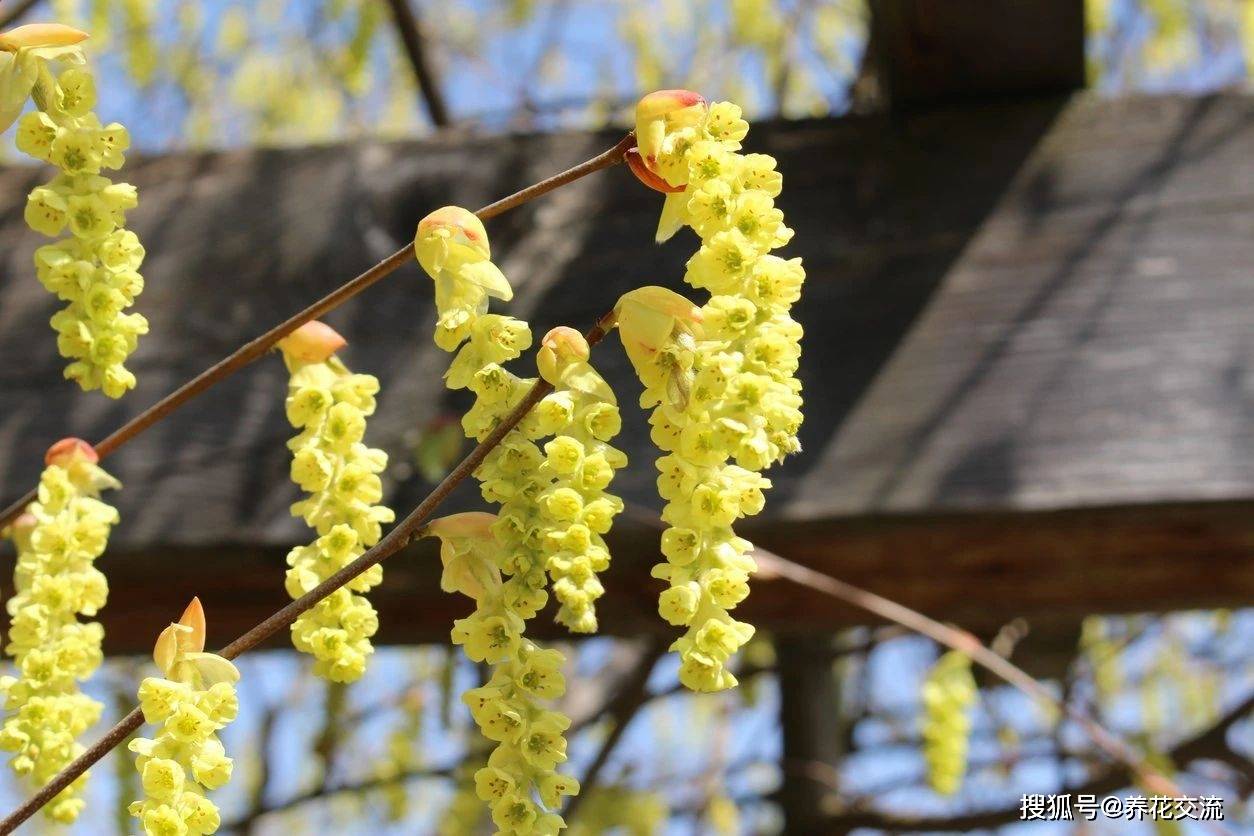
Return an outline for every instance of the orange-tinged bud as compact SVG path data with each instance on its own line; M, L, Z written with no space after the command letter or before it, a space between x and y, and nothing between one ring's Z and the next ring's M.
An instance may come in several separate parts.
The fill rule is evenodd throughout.
M180 659L188 654L198 654L203 651L206 635L206 623L203 608L198 597L194 597L176 624L172 623L161 632L154 646L153 657L155 663L166 675L170 674Z
M633 148L626 151L625 158L629 169L643 184L654 190L667 194L682 192L686 189L686 185L673 186L660 176L649 169L641 156L638 148Z
M453 242L468 246L480 253L486 259L490 259L490 247L486 230L482 222L473 212L459 206L444 206L430 213L419 222L416 237L422 239L434 235L444 235L450 237Z
M0 34L0 50L12 52L25 48L74 46L90 37L87 33L62 24L50 23L35 23L21 26Z
M207 630L205 613L198 596L192 599L180 619L179 623L186 627L190 628L190 633L183 634L180 638L180 649L186 652L198 652L203 651L205 645Z
M67 437L53 444L48 450L45 456L45 464L49 466L54 465L65 465L77 459L81 459L93 464L99 462L99 456L93 447L87 442L79 438Z
M703 96L693 91L682 89L668 89L651 92L642 97L638 102L636 112L637 120L656 118L668 115L697 105L704 106L706 101Z
M576 330L567 326L558 326L548 332L543 339L536 358L537 366L542 378L555 385L559 380L562 370L572 362L587 361L590 356L590 348L584 336Z
M651 168L661 150L663 140L670 131L699 125L706 116L706 101L700 94L686 90L662 90L648 94L640 99L636 108L636 132L638 148L645 164Z
M305 323L277 343L278 348L291 359L306 363L323 362L346 345L346 340L333 329L320 321L315 320Z

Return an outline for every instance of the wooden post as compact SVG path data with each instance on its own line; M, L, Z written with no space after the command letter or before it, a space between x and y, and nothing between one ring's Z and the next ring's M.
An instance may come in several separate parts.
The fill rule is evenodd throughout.
M777 794L785 819L785 833L807 834L824 832L823 824L833 811L827 808L827 799L835 797L837 772L844 752L839 683L833 673L831 648L832 634L787 634L779 637L775 643L781 699L781 722L783 737L782 784Z

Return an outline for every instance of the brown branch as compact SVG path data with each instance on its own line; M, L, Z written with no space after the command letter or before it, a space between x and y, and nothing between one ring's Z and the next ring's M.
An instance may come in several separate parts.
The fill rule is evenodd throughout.
M228 659L234 659L292 624L299 616L370 568L399 551L420 534L428 518L462 481L469 477L504 438L553 387L539 378L524 397L508 414L436 487L431 493L374 546L301 597L289 603L220 650L218 654ZM94 744L0 823L0 834L9 834L144 723L142 712L136 707ZM611 314L606 314L585 336L589 347L598 344L606 335Z
M823 593L908 628L967 655L975 662L1034 699L1051 704L1072 718L1099 748L1113 759L1126 765L1148 789L1161 794L1179 797L1182 793L1172 781L1150 765L1130 747L1073 705L1060 701L1039 682L1014 664L989 649L970 633L943 624L895 602L786 559L761 548L755 548L754 556L764 574L778 576Z
M0 30L7 28L22 18L35 6L41 1L39 0L22 0L0 15Z
M263 356L283 338L300 326L333 310L414 259L414 246L411 242L339 288L243 346L132 419L95 445L96 452L103 458L205 391ZM531 200L590 174L620 163L627 149L635 143L631 133L612 148L586 161L484 207L475 213L482 221L498 216ZM36 490L31 490L0 512L0 529L12 522L36 497Z
M429 61L423 36L414 11L408 0L387 0L398 34L410 63L429 117L437 128L447 127L451 122L446 102L436 79L434 70Z
M665 653L666 645L661 639L655 638L650 640L636 665L620 686L613 700L607 705L605 713L613 724L610 732L602 743L596 755L582 777L580 793L570 797L562 815L570 819L593 788L602 770L632 719L651 699L647 689L648 679L657 662Z

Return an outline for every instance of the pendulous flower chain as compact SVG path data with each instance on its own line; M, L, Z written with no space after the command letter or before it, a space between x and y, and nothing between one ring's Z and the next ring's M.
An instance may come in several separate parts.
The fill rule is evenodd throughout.
M735 535L734 521L761 512L769 482L759 472L801 448L796 435L802 422L799 367L801 328L788 313L799 297L805 274L799 258L784 259L770 252L787 244L793 235L774 202L783 185L773 157L738 153L749 128L736 105L723 101L709 105L697 93L671 90L649 94L637 106L637 146L627 160L641 181L667 194L656 238L663 242L687 224L701 239L700 249L687 262L685 282L712 295L701 307L662 287L644 287L623 295L615 312L622 342L643 384L642 407L653 407L651 437L664 454L657 463L665 529L660 547L668 561L654 568L654 575L669 582L659 601L659 613L672 624L689 628L671 647L681 656L680 680L696 691L718 691L737 684L726 662L754 634L753 626L734 620L728 612L748 595L748 578L756 568L749 542Z
M145 722L161 727L153 738L136 737L128 746L134 754L145 798L131 803L127 811L138 819L145 836L200 836L215 833L220 825L219 809L205 794L226 784L232 776L233 762L216 734L237 717L239 704L235 688L240 673L229 660L204 651L206 628L204 611L198 599L193 600L180 619L161 632L152 655L162 675L146 677L139 686L138 697Z
M319 535L311 544L294 548L287 557L286 590L294 600L306 593L380 541L382 525L394 521L394 512L381 504L382 484L379 475L387 466L386 452L362 444L368 416L374 413L379 381L370 375L352 373L334 353L346 344L342 337L321 322L308 322L278 343L291 378L285 406L288 421L301 432L287 443L293 454L290 478L310 495L292 505L292 514L301 517ZM293 646L315 657L314 673L333 682L348 683L361 677L373 648L370 640L378 628L378 616L364 594L382 581L382 567L376 564L299 616L291 627Z
M477 795L491 806L493 820L502 833L555 834L566 825L558 813L564 797L578 792L578 781L555 770L566 758L565 732L571 720L543 704L564 694L563 655L524 638L525 623L546 604L548 583L560 604L556 619L574 632L593 632L597 626L594 603L604 592L597 574L609 565L609 553L603 538L623 503L606 491L617 469L626 465L626 457L609 443L622 427L613 392L589 363L589 346L581 334L559 327L545 336L537 355L538 372L553 388L475 471L484 499L501 505L498 515L474 512L436 520L427 532L442 539L443 589L473 598L475 612L455 622L451 639L473 660L491 665L489 682L463 696L483 734L498 744L474 778ZM537 382L517 377L501 366L531 346L531 331L524 321L487 312L488 296L508 300L513 295L508 283L492 262L486 232L476 216L459 207L444 207L420 222L415 241L418 260L436 283L437 345L456 354L445 377L449 389L469 389L477 399L462 421L467 436L482 440Z
M14 578L16 594L5 604L12 621L6 651L15 660L18 676L0 676L0 692L8 716L0 732L0 749L13 753L10 766L34 788L41 788L84 750L77 738L100 719L102 704L79 691L79 683L89 678L102 662L103 627L97 622L79 622L78 615L93 616L104 606L108 590L105 576L92 564L105 550L112 526L118 522L118 512L99 498L101 490L121 486L97 465L98 457L90 445L77 439L66 439L50 447L38 490L38 497L8 530L18 552ZM85 803L80 796L88 775L84 773L44 808L46 817L67 824L76 820Z
M970 658L959 651L950 651L941 656L928 674L922 690L923 712L921 727L929 783L936 792L950 796L960 787L967 768L967 755L971 724L968 713L979 695L972 672Z
M16 146L27 155L58 167L60 174L28 194L24 218L31 229L55 239L68 229L71 235L36 250L34 261L39 282L66 305L50 319L61 355L71 361L64 370L65 377L76 381L85 390L101 389L109 398L118 398L137 384L124 362L136 348L139 336L148 332L148 321L139 313L125 313L145 286L139 268L146 252L135 233L125 228L125 212L137 205L137 190L130 184L113 182L100 172L121 167L130 142L127 130L119 123L102 124L94 111L97 90L80 45L88 35L68 27L50 24L32 24L0 35L0 130L14 122L29 96L36 108L17 119Z

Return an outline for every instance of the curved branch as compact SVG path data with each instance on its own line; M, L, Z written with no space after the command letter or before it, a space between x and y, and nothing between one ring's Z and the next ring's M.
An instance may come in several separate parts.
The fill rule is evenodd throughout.
M414 246L411 242L334 291L248 343L180 387L94 445L101 459L106 457L135 437L205 391L263 356L283 338L300 326L333 310L414 259ZM474 213L482 220L489 219L590 174L620 163L625 153L634 143L634 134L630 134L610 149L586 161L484 207ZM12 522L37 496L32 489L0 512L0 529Z

